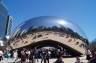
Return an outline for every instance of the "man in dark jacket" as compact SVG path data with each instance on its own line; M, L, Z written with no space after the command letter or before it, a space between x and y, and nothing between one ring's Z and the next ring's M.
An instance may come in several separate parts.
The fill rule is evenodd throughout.
M94 57L90 60L89 59L89 63L96 63L96 53L92 56Z

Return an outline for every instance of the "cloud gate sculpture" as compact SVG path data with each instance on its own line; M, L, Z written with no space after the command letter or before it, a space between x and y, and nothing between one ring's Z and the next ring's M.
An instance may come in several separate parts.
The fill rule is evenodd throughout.
M57 48L62 47L66 49L70 54L76 56L80 56L84 54L86 50L88 43L86 38L79 28L71 23L63 19L57 17L49 16L43 16L39 17L31 19L28 20L19 25L15 30L14 34L13 34L11 39L10 40L10 45L13 49L26 47L30 48L39 47L37 48L48 46Z

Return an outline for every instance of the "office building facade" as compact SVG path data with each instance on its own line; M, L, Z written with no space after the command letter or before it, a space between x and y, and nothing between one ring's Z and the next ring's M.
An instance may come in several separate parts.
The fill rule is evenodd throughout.
M13 20L11 16L9 16L8 11L6 7L1 0L0 1L0 38L2 41L5 37L6 39L6 36L10 36L11 35L11 31L12 21Z
M8 20L7 31L6 36L10 36L9 37L11 36L12 28L11 30L12 24L13 19L12 16L8 16Z
M7 9L2 2L1 0L0 2L0 39L3 39L5 36L7 32L8 19L8 13Z

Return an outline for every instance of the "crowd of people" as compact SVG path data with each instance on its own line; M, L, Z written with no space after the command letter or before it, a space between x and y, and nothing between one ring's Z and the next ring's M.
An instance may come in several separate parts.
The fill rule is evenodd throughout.
M14 60L17 61L19 59L21 59L21 63L27 63L25 62L30 63L37 63L39 58L40 60L41 58L41 63L50 63L49 60L50 59L54 57L56 57L61 56L63 53L64 52L59 49L52 49L48 48L50 49L42 48L38 49L34 48L35 49L30 49L22 48L24 49L20 49L8 50L0 50L0 61L4 59L5 58L9 59L10 58L16 59ZM59 57L59 58L60 58L61 57Z
M96 52L90 48L88 48L87 51L86 55L86 59L87 59L89 63L96 63Z
M64 61L62 59L62 55L64 54L64 50L60 49L54 49L48 48L50 49L42 48L38 49L34 48L35 49L29 49L23 48L21 49L7 50L0 50L0 61L1 61L5 58L9 59L10 58L14 59L14 62L18 60L19 59L20 59L20 63L38 63L39 60L37 59L41 59L41 63L50 63L49 59L56 58L58 59L53 63L64 63ZM88 61L88 63L96 63L96 54L89 49L88 48L86 55L87 53L86 58ZM76 59L75 63L82 63L84 62L81 62L80 58L78 57L76 57Z

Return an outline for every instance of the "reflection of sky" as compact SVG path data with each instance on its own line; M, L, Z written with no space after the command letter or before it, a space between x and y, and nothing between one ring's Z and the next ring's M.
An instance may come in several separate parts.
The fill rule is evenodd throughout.
M71 23L67 21L57 17L53 17L45 16L46 17L41 17L30 19L21 24L18 28L20 29L20 28L28 30L26 29L28 29L32 26L36 27L43 26L50 27L55 26L59 27L61 25L67 28L69 28L73 30L73 31L78 33L82 36L85 37L85 36L82 31L79 27L74 25Z

